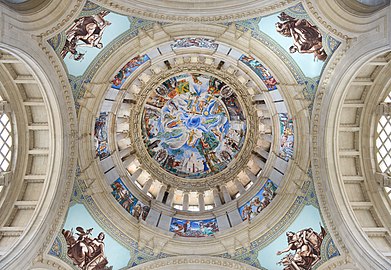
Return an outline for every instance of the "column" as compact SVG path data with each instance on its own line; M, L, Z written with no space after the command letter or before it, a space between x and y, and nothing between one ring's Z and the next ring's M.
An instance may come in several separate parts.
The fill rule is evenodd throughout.
M246 191L245 188L238 178L237 177L234 181L234 183L238 190L241 195L243 195L245 192Z
M142 188L143 192L147 193L149 190L153 182L153 180L154 179L150 178L144 183L143 190Z
M143 171L141 168L139 168L132 174L131 179L131 181L134 182L136 181Z
M172 206L173 202L174 195L175 193L175 189L171 188L170 188L168 197L167 198L166 203L168 206Z
M252 157L253 161L261 168L263 169L265 165L265 162L255 154L253 154Z
M249 178L252 182L256 182L257 178L257 177L254 173L253 174L249 168L245 168L244 171Z
M131 155L127 157L123 162L123 166L127 169L130 164L134 161L136 156L135 155Z
M189 192L184 192L183 195L183 200L182 207L183 205L183 210L187 211L189 207Z
M227 203L231 201L232 200L228 190L226 186L224 185L221 186L221 191L222 191L225 203Z
M199 192L198 194L198 198L199 210L201 211L205 211L205 205L204 194L203 192Z
M167 186L163 184L164 185L161 185L159 192L156 198L156 200L162 202L162 201L164 197L164 195L167 189Z
M219 194L219 192L217 188L214 188L213 191L214 202L216 207L221 206L222 204Z

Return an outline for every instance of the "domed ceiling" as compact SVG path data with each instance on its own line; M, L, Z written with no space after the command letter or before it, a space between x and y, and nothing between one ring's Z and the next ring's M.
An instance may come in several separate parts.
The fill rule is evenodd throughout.
M49 253L75 269L123 269L127 267L143 268L143 263L179 255L206 255L229 259L258 269L292 269L299 264L301 269L314 269L339 254L321 214L313 185L308 146L309 120L320 77L343 38L327 31L308 15L306 5L301 3L274 5L234 21L228 17L221 21L185 23L165 18L161 20L133 14L123 6L111 6L99 1L85 3L81 12L68 21L62 30L48 36L47 41L62 63L72 89L78 116L79 140L78 170L67 217ZM312 246L309 254L301 258L292 243L302 244ZM79 256L78 249L84 244L96 252Z

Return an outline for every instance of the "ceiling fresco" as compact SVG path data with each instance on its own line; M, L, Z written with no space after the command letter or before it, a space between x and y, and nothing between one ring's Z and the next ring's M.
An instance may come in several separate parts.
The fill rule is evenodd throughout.
M89 270L98 269L124 269L162 258L175 255L162 252L163 244L157 243L155 249L149 247L153 241L142 244L137 241L138 235L130 237L110 218L114 212L124 214L121 222L150 227L170 239L187 239L203 241L220 237L226 229L264 222L264 217L270 213L284 183L281 179L285 174L280 167L289 168L295 158L295 119L284 100L279 79L271 69L249 52L227 50L225 57L230 57L248 73L255 74L263 88L255 91L269 93L273 98L273 106L278 107L269 119L276 122L275 135L278 145L276 155L282 162L275 166L274 174L281 175L277 182L270 176L257 182L257 190L235 205L233 212L224 211L225 224L216 212L206 210L200 218L194 213L186 217L154 209L154 201L159 195L140 196L141 191L156 184L148 177L135 193L132 189L138 165L130 164L135 168L129 177L117 172L112 157L122 149L115 149L114 118L111 110L116 99L129 95L129 83L145 68L164 56L163 47L170 56L195 49L203 49L206 55L214 53L226 45L209 37L173 37L169 43L128 56L126 61L113 63L115 70L107 83L108 87L98 112L92 116L91 148L95 158L102 164L106 186L97 193L104 193L113 213L103 211L91 195L90 185L80 178L81 168L77 174L70 207L62 231L58 233L49 254L59 258L75 269ZM240 160L248 139L256 142L258 138L248 138L251 124L250 117L244 103L249 96L243 95L233 86L222 78L199 70L189 70L162 78L159 83L150 87L143 100L143 106L137 113L141 129L128 131L139 134L142 139L139 143L147 156L161 172L193 182L217 175L231 167ZM279 221L265 233L249 240L249 244L230 252L214 255L243 262L261 269L315 269L339 253L322 218L313 185L311 171L307 170L305 183L297 193L293 204L286 213L272 213L281 216ZM123 45L137 37L139 33L170 24L122 15L88 1L78 17L62 31L48 40L64 66L73 92L76 110L80 114L80 101L88 92L88 85L101 66ZM303 86L302 94L309 103L308 110L310 111L322 72L341 42L316 25L307 13L304 5L300 3L270 15L220 25L251 33L251 37L267 46L270 52L278 56L290 71L299 86ZM126 126L130 125L130 112L124 116ZM262 106L266 104L250 100L251 106ZM168 192L162 192L162 203L168 200ZM267 161L257 153L259 164ZM133 106L137 102L130 98L126 101ZM165 64L168 71L172 68L167 60ZM251 173L251 164L244 165ZM266 135L272 136L272 132L262 131ZM137 99L141 94L131 92ZM244 192L250 189L250 185L243 188ZM123 155L119 158L124 161L127 156ZM195 249L203 248L195 245Z
M178 75L167 80L150 93L144 106L142 131L144 142L150 156L165 170L179 177L188 178L203 178L217 173L225 169L231 161L236 159L243 145L246 134L246 118L237 96L232 88L222 81L212 76L193 73Z

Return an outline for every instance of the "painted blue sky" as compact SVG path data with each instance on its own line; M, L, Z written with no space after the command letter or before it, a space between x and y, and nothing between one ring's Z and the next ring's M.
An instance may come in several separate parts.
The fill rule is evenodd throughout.
M321 72L324 62L320 61L314 61L314 57L313 54L307 54L293 53L293 54L289 52L289 48L293 45L293 37L285 37L278 33L275 29L275 23L280 21L278 17L279 14L274 14L267 17L262 18L259 24L259 29L263 32L269 36L282 46L284 50L288 52L298 65L306 76L311 78L315 77L320 76Z
M270 244L266 247L258 252L258 259L262 267L263 267L269 270L282 270L283 266L275 264L280 261L287 253L282 254L278 256L276 253L278 251L284 249L288 246L287 239L285 232L282 234ZM323 225L318 209L314 207L309 205L310 206L305 206L299 215L286 231L291 231L296 232L303 229L309 228L313 228L315 232L320 232L320 227L319 222Z
M125 16L119 15L111 12L104 18L111 23L105 30L102 37L102 42L104 47L102 49L87 47L79 47L80 52L86 52L82 61L77 61L73 60L73 56L69 53L64 59L65 64L67 67L68 73L75 76L81 76L86 70L91 63L100 52L112 41L121 34L130 28L130 24L129 19Z
M113 266L113 270L120 269L126 266L130 258L130 251L117 242L100 227L95 221L89 213L83 204L76 204L69 208L67 217L66 221L64 225L64 229L69 230L73 229L74 233L76 231L76 227L80 226L85 230L89 228L93 228L92 237L97 237L98 234L103 231L105 233L105 237L104 241L105 245L105 255L109 262L108 266Z

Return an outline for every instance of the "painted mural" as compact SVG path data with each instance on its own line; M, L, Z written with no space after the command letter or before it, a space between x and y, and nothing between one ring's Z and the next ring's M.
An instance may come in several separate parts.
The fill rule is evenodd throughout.
M105 19L105 16L109 14L109 11L105 10L91 16L83 16L75 20L71 26L65 31L66 39L65 44L61 52L62 58L65 58L69 53L75 61L81 61L86 53L81 51L81 47L90 47L99 49L103 49L102 37L104 32L107 27L111 25L111 22Z
M327 233L323 225L319 210L312 205L305 205L292 223L276 238L271 242L261 248L258 252L257 258L260 266L264 269L289 270L309 270L320 264L328 259L339 255L338 251L332 246L334 245L330 237Z
M293 45L289 47L290 53L302 53L313 54L315 59L322 61L325 61L327 57L327 54L324 49L322 43L322 35L318 28L306 19L297 19L282 12L278 17L280 21L275 24L276 28L276 31L285 37L289 37L293 38Z
M140 66L146 62L151 59L146 55L138 55L132 59L123 67L121 69L118 73L114 78L112 82L112 88L119 89L120 89L122 85L129 76Z
M320 233L315 232L313 228L308 228L295 232L290 231L286 232L288 246L284 249L276 252L278 253L275 254L280 255L288 252L277 264L284 266L283 270L310 270L317 262L321 260L321 245L326 233L325 229L320 225Z
M280 148L279 153L278 155L283 159L287 161L293 157L294 149L294 131L293 120L285 113L281 113L279 114L280 126Z
M172 49L184 48L195 47L205 48L215 50L217 50L218 46L218 44L213 41L213 40L201 37L193 38L194 37L189 37L187 38L177 39L171 46Z
M101 227L94 219L83 204L76 203L69 208L66 220L61 233L61 241L58 243L64 243L63 250L58 252L59 256L64 260L70 264L73 264L77 269L86 270L102 270L121 269L126 266L127 266L130 259L130 254L129 250L120 244L109 235L106 230Z
M170 227L170 231L180 236L185 237L204 237L211 236L215 233L219 231L219 230L216 218L205 220L187 220L172 218Z
M83 76L91 64L98 59L100 54L107 48L113 47L111 42L128 30L132 26L130 22L131 18L126 16L120 15L99 6L94 3L87 1L77 19L69 24L65 31L48 40L49 43L63 60L69 75L76 77Z
M272 90L276 90L277 88L277 82L273 76L270 73L259 61L255 59L251 56L242 55L239 60L241 61L253 70L263 82L269 91Z
M276 194L275 191L277 190L277 186L269 179L264 185L260 191L248 202L239 208L239 211L243 221L252 219L259 214L262 210L266 208L274 198Z
M111 155L110 154L108 147L108 122L107 124L108 118L108 114L106 113L101 112L98 118L96 118L94 133L94 140L95 144L96 156L100 158L100 160L102 160Z
M107 266L108 262L107 258L104 253L105 249L105 244L104 242L105 236L104 232L101 232L95 237L92 236L93 228L85 229L81 227L76 227L76 232L74 235L73 229L69 230L63 229L62 233L65 238L67 245L67 254L72 261L74 265L77 265L80 269L87 270L111 270L114 268L111 266Z
M125 185L119 177L118 179L111 184L111 188L113 189L112 194L122 207L134 217L139 220L139 219L146 220L150 210L150 207L140 202L129 190Z
M299 83L304 83L306 77L311 78L315 78L320 76L325 65L332 54L338 47L340 42L326 32L322 32L320 28L313 23L302 3L301 3L286 9L282 12L259 18L254 21L247 20L244 25L254 30L253 36L257 39L261 41L278 55L280 55L281 59L291 71Z
M190 179L207 177L215 174L225 169L233 159L237 157L244 143L246 132L246 118L237 96L229 85L212 76L194 73L190 74L186 73L168 79L150 93L144 108L142 127L144 142L150 156L166 171L177 176Z

